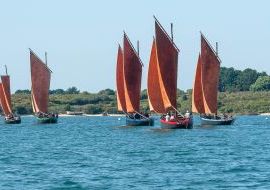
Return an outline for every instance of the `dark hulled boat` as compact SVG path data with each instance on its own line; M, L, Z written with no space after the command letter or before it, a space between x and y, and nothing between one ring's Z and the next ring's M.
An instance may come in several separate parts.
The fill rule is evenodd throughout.
M126 115L126 125L131 126L146 126L153 125L154 121L153 118L150 117L141 113L140 112L140 98L141 84L142 68L142 64L138 54L135 50L128 38L124 32L123 47L123 51L120 45L119 46L118 51L116 71L117 98L117 105L119 111L123 111Z
M31 77L31 85L32 83L31 92L31 96L33 111L37 119L38 123L56 123L58 119L58 114L48 112L49 92L50 82L51 72L52 72L44 62L30 49L30 55Z
M225 114L217 115L217 109L218 105L217 101L218 89L219 76L220 68L220 60L217 54L213 49L204 36L201 33L201 53L198 59L195 77L192 96L192 112L200 113L201 123L203 125L229 125L234 122L234 118Z
M185 116L180 114L177 109L177 80L178 58L179 49L176 46L172 40L155 17L155 37L153 41L148 72L148 82L147 86L150 110L158 113L163 114L160 120L161 127L174 129L183 128L193 128L193 120L192 116ZM169 112L174 112L174 119L166 119L165 114Z
M7 67L6 69L6 75L2 75L1 77L0 90L0 100L2 109L4 113L5 121L6 124L17 124L21 123L21 119L20 116L17 115L12 112L11 96L10 89L10 78L8 74L7 73Z

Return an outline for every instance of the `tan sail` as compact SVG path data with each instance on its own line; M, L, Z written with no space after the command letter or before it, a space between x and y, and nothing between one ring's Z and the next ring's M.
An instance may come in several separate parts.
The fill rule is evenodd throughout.
M216 114L217 112L217 97L219 78L220 66L220 62L215 52L203 35L201 33L201 46L202 72L202 78L201 76L202 84L203 97L204 103L205 113L210 114Z
M137 53L128 38L126 34L124 34L123 50L124 66L124 78L125 96L126 106L127 112L131 113L134 112L139 112L140 108L140 100L141 82L142 68L142 64L140 59Z
M148 93L150 108L158 113L164 113L171 109L176 109L177 80L177 76L178 54L179 50L172 41L172 40L165 31L157 20L155 20L155 31L156 37L153 43L152 47L150 60L148 74Z
M3 95L1 95L1 101L1 105L5 105L1 107L3 107L4 114L7 115L12 114L11 96L10 89L10 77L7 75L2 75L1 78L2 83L1 86L2 89L0 90L2 91L1 94L3 93Z
M31 76L31 81L32 85L31 90L31 94L33 110L35 113L38 112L48 113L49 91L50 83L51 71L43 61L38 57L30 50L30 56Z
M119 44L118 51L117 61L116 72L116 77L117 95L117 103L118 111L128 112L127 111L126 109L125 96L124 77L123 70L124 69L123 64L123 52L120 45Z
M195 77L192 94L192 112L199 113L205 113L204 104L203 94L202 87L202 80L201 82L202 76L202 71L201 66L202 68L202 62L200 54L198 60L197 65Z

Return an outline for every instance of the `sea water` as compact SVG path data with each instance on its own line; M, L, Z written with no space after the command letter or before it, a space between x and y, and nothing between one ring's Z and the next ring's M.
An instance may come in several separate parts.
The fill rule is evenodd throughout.
M195 125L193 129L187 130L161 130L157 117L155 127L125 127L125 117L92 117L79 116L75 117L60 117L58 124L36 124L35 117L22 117L22 124L16 125L5 125L1 120L0 129L0 189L96 189L208 189L270 189L270 116L238 116L234 124L229 126L214 126L203 127L199 125L199 118L195 117Z

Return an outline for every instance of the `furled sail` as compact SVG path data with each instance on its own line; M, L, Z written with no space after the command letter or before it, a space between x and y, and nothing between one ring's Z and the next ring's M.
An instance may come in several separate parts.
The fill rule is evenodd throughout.
M201 33L201 58L202 62L201 69L202 74L201 78L203 95L203 100L205 111L205 113L212 114L216 114L217 112L217 96L219 79L220 67L220 61L218 57L213 49L204 36Z
M118 51L117 60L116 73L116 77L117 95L117 106L119 111L128 112L126 111L125 94L124 82L123 65L123 52L120 45L119 44Z
M176 100L177 90L177 76L178 58L178 54L179 50L157 20L155 20L155 38L153 42L150 58L148 73L148 83L147 81L148 97L150 106L150 110L159 113L164 113L171 109L176 109L177 104Z
M31 76L31 81L32 85L31 90L32 105L34 113L40 112L47 113L48 111L49 91L50 83L51 71L47 66L38 56L34 54L34 52L30 50L30 56Z
M124 32L123 57L124 62L123 67L124 80L125 94L126 106L127 112L131 113L134 112L139 112L140 108L140 100L141 84L142 68L142 64L140 59L137 53L128 38L126 34Z
M201 113L205 113L204 107L202 85L202 80L201 82L202 75L202 71L201 66L202 68L202 62L200 54L198 60L197 64L195 77L192 94L192 112Z

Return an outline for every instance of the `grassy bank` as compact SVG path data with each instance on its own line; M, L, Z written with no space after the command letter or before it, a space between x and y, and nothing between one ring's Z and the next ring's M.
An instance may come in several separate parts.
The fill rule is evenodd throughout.
M55 111L59 113L64 113L67 111L82 111L88 114L99 114L105 111L112 114L117 114L117 108L116 99L114 91L107 89L109 90L104 90L98 93L90 93L86 92L75 94L54 94L50 95L49 110L51 111ZM223 92L219 93L219 101L218 103L220 112L232 113L241 114L254 114L261 113L270 112L270 91L258 92L254 92L249 91L245 92ZM30 94L24 93L18 93L12 95L13 109L20 114L31 114L32 112ZM187 92L179 91L178 96L178 109L184 112L191 109L191 92L190 90ZM149 110L146 91L144 90L141 97L141 108L143 112Z

